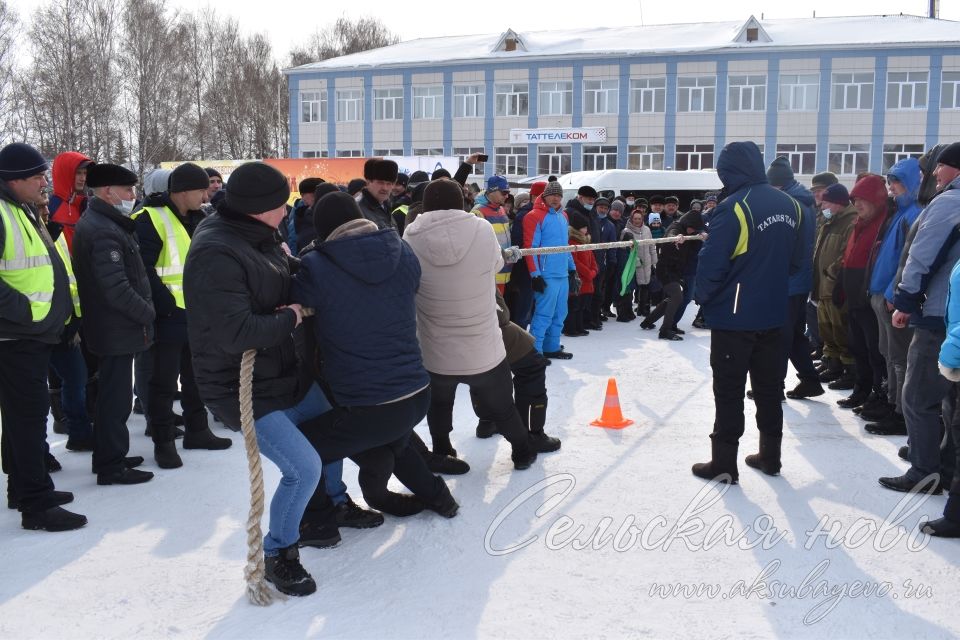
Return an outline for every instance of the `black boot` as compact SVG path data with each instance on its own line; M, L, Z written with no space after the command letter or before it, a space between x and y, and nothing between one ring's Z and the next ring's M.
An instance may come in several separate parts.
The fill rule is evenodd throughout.
M375 528L383 524L384 520L382 514L372 510L366 510L357 505L348 495L346 502L339 504L335 507L335 516L338 527L343 527L359 529Z
M176 449L175 441L171 441L156 443L154 445L154 457L159 467L163 469L172 469L182 467L183 463Z
M922 532L935 537L954 538L960 538L960 522L954 521L943 517L936 520L930 521L923 525Z
M842 374L833 379L828 386L829 389L834 390L851 390L855 388L856 384L856 373L854 365L845 365L843 368ZM821 382L824 382L824 376L820 375Z
M78 529L87 524L87 520L85 516L68 511L57 505L43 511L29 512L22 513L22 528L29 530L43 530L51 532L66 531Z
M50 403L50 411L53 418L53 422L52 429L55 434L64 435L69 433L65 415L62 408L62 388L49 389Z
M51 453L47 452L45 456L45 461L48 473L58 472L62 470L62 466L59 462Z
M845 409L852 409L863 404L869 397L869 391L855 386L851 395L846 398L837 401L838 406Z
M52 501L55 507L70 503L74 500L74 495L72 492L64 491L58 491L54 490L52 493ZM11 494L8 489L7 505L8 509L15 510L19 509L20 505L20 501Z
M674 341L681 341L684 339L674 331L669 329L665 330L661 329L658 334L658 338L661 340Z
M422 456L431 472L449 475L461 475L469 472L470 468L466 462L453 456L433 453L427 449L426 445L415 431L410 435L410 445Z
M453 497L445 483L441 482L441 489L437 497L433 500L426 504L427 508L446 518L452 518L457 515L459 509L459 505Z
M513 444L511 458L514 464L515 470L524 470L529 468L536 461L538 453L530 446L529 441L524 441L522 444Z
M215 436L209 428L199 431L188 431L185 433L182 445L184 449L195 449L218 450L226 449L232 446L232 439Z
M151 472L144 471L137 469L129 468L125 464L120 470L112 473L97 474L97 484L102 486L109 485L129 485L145 483L151 480L155 475Z
M716 480L721 483L738 484L737 453L738 445L724 442L711 438L712 460L705 463L697 463L692 466L692 473L698 477L708 480Z
M529 403L524 401L519 402L517 407L522 419L530 432L530 447L539 453L555 452L561 448L561 441L557 438L548 436L544 431L546 419L547 400L545 398L540 402Z
M894 436L907 435L907 431L904 417L901 413L892 412L888 417L876 422L866 423L865 430L869 433L882 436Z
M765 474L773 476L778 476L781 468L781 445L782 437L778 437L760 433L759 453L746 456L745 463L750 467L761 470Z
M832 383L840 379L845 374L845 368L843 364L839 359L829 358L830 359L825 358L826 364L820 373L819 378L822 383Z
M497 433L497 427L494 422L487 420L480 420L476 428L476 437L482 439L486 439L491 437Z
M629 299L616 303L616 318L617 322L630 322L636 319L636 316L632 308L632 303Z
M397 517L406 517L418 514L424 510L426 506L420 499L415 496L408 494L402 494L387 490L382 490L373 495L364 492L363 496L368 505L376 509L381 512Z
M274 585L277 590L283 593L294 596L305 596L316 592L316 583L300 562L298 546L295 544L279 550L278 556L265 556L265 579Z
M299 546L306 546L324 549L337 547L342 539L337 526L334 522L319 522L311 520L305 516L300 525L299 530L300 535Z
M824 394L825 392L819 380L815 379L810 379L806 380L801 380L795 388L786 392L785 397L792 399L801 399L819 396Z

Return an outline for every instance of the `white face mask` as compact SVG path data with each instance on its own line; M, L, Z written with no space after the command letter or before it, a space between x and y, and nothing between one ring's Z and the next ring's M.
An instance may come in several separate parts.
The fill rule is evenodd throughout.
M635 204L635 200L633 199L628 199L627 198L626 203L628 206L632 206Z
M133 212L136 200L122 200L122 198L117 207L125 216L130 216Z
M822 213L825 219L825 220L829 221L832 217L833 216L833 212L832 210L828 208L824 208L823 210L822 208Z

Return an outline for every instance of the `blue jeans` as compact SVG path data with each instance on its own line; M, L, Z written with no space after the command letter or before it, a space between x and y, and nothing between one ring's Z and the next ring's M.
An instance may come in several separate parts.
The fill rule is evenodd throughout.
M942 440L941 405L951 389L951 383L939 374L937 365L940 347L945 339L946 327L933 330L917 326L909 347L903 389L903 412L908 433L910 468L906 473L908 479L915 483L932 474L939 474L941 463L940 449ZM949 419L949 413L944 413L945 418Z
M52 349L50 361L50 365L61 380L61 405L66 418L69 436L73 438L89 438L93 436L92 423L87 411L86 402L87 367L79 346L71 344L65 345L61 344Z
M264 539L264 551L267 556L277 556L280 550L296 543L299 539L299 527L305 509L320 480L322 464L320 457L308 440L296 426L300 423L330 411L332 407L318 386L314 383L299 404L288 409L271 412L255 421L257 440L261 452L281 470L282 478L270 504L269 530Z
M348 500L346 484L342 481L343 463L343 459L323 465L323 475L325 482L325 490L327 495L335 506L345 503Z
M567 276L560 277L545 277L546 287L543 293L534 292L535 306L530 331L535 339L535 347L538 352L543 353L556 352L560 350L560 337L568 309L567 304L569 285L569 280Z

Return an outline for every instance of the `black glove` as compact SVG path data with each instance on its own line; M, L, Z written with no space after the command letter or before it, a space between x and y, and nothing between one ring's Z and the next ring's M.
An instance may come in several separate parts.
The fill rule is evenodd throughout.
M537 276L532 279L532 290L538 293L543 293L547 287L545 280L542 276Z
M579 295L581 290L582 282L577 272L575 271L569 271L569 287L571 295Z

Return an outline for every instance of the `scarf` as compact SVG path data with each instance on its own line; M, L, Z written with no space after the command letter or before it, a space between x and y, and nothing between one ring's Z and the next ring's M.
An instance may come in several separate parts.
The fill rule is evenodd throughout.
M625 227L625 231L630 232L634 237L634 239L639 240L643 238L642 233L643 225L639 226L635 226L632 222L628 222Z
M578 244L590 244L591 239L589 234L585 234L579 231L572 227L569 227L569 236L570 240L574 241Z

